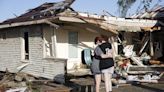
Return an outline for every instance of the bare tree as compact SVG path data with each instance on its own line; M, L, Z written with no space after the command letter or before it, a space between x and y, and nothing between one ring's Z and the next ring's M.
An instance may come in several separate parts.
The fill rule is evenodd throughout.
M120 17L126 17L128 11L131 7L137 0L118 0L117 2L119 10L119 13ZM152 0L141 0L140 2L140 6L139 4L138 8L136 12L140 11L139 10L139 9L143 9L144 11L148 11L149 7L150 9L150 5L152 2ZM160 0L156 0L158 3L162 1Z
M121 17L125 17L129 8L133 5L132 4L136 2L136 0L118 0L117 3L119 7L120 18Z

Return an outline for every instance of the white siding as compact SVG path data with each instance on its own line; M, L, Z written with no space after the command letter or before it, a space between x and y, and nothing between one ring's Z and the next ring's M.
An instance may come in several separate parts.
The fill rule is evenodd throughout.
M20 41L20 38L18 38L19 34L19 31L13 30L2 30L1 32L0 30L0 35L3 31L4 32L8 33L6 35L6 39L2 40L0 40L0 70L5 71L7 69L10 71L14 72L16 71L15 68L16 67L18 66L18 62L20 61L20 43L19 45Z
M76 64L79 68L80 67L81 61L81 51L86 48L94 48L94 38L99 35L100 34L98 34L88 31L81 29L80 31L77 27L77 29L63 30L61 29L56 31L57 43L56 49L57 53L56 51L57 55L57 58L67 58L68 60L67 69L71 69L75 68ZM78 58L69 58L68 55L68 32L71 31L77 31L78 33Z
M0 30L0 35L2 31L6 31L7 33L7 35L6 40L0 40L0 71L4 71L8 68L9 72L18 72L17 67L21 66L23 64L21 58L21 41L22 35L20 34L24 33L21 31L25 31L29 33L29 60L28 63L30 64L21 71L24 72L37 76L39 76L47 78L54 79L55 76L60 75L64 75L65 73L64 68L66 60L54 59L50 60L46 59L43 58L43 35L42 31L44 26L39 26L31 26L19 28L14 28L6 30ZM47 30L49 30L48 27Z
M6 39L2 40L0 40L0 71L5 71L7 67L9 71L12 72L18 72L17 67L21 66L24 63L20 62L22 61L21 56L21 48L22 44L21 40L23 31L25 31L29 33L29 60L28 63L30 64L21 71L24 72L35 75L36 76L40 76L48 78L53 79L58 75L64 75L65 71L64 69L66 61L67 60L55 59L49 60L44 57L44 45L43 34L43 30L48 31L54 31L49 27L45 27L45 25L36 25L34 26L30 26L14 28L11 28L7 30L5 28L4 32L5 30L7 32L7 36ZM95 33L81 29L77 28L70 29L68 30L60 28L61 29L57 29L55 33L56 35L56 45L53 47L56 47L54 51L56 51L55 55L56 57L54 58L63 58L68 59L67 65L67 69L72 69L76 67L80 67L81 63L81 51L86 48L93 48L94 46L94 38L99 35ZM69 58L68 51L68 32L70 31L74 31L78 32L78 57L76 58ZM0 30L0 32L3 31L3 30Z

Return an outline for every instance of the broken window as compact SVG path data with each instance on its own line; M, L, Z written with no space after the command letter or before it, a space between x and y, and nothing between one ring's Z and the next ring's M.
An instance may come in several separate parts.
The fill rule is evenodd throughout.
M28 32L24 32L24 45L25 55L25 59L28 60L29 58L29 33Z
M22 29L21 32L21 58L24 62L24 60L29 60L29 32L25 31L25 29Z

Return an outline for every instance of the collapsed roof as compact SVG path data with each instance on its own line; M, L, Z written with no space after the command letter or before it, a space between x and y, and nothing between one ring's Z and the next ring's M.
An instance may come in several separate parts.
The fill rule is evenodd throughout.
M30 9L28 12L17 17L12 19L9 19L1 23L2 24L8 24L17 22L21 22L33 20L37 20L47 18L53 17L67 9L69 9L73 11L73 9L69 6L76 0L67 0L63 1L55 3L54 2L52 3L47 3L47 2L33 9Z
M153 7L152 9L146 12L140 13L139 14L135 14L132 16L131 17L131 18L144 19L153 19L160 20L164 20L164 6L160 5Z
M57 28L59 26L55 24L60 21L69 22L88 23L98 27L104 30L109 31L115 34L118 34L118 31L123 30L137 31L141 31L141 28L145 28L149 30L150 29L158 24L156 20L135 19L130 19L120 18L108 16L101 15L101 16L93 14L86 13L82 13L74 11L70 6L75 0L67 0L63 1L55 3L45 3L33 9L30 9L28 12L17 17L12 19L9 19L1 23L0 24L0 29L12 27L29 25L46 23L47 24L51 25Z

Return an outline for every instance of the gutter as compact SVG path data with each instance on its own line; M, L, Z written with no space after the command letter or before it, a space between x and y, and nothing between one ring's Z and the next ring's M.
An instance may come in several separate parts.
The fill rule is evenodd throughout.
M55 18L49 18L37 20L29 21L23 22L19 22L7 24L4 24L0 25L0 29L9 28L13 27L24 26L37 24L41 24L45 23L52 26L56 28L59 28L59 26L54 23L53 23L49 20L56 19L59 17Z
M12 27L23 26L35 24L39 24L46 23L45 21L47 21L47 19L42 19L40 20L30 21L24 22L20 22L8 24L4 24L0 25L0 29L8 28Z
M50 25L56 28L59 28L59 25L57 25L54 23L50 21L58 18L60 21L77 22L78 23L85 23L85 22L78 18L72 17L58 17L56 18L51 18L36 20L23 22L19 22L7 24L4 24L0 25L0 29L9 28L13 27L24 26L36 24L41 24L45 23Z

